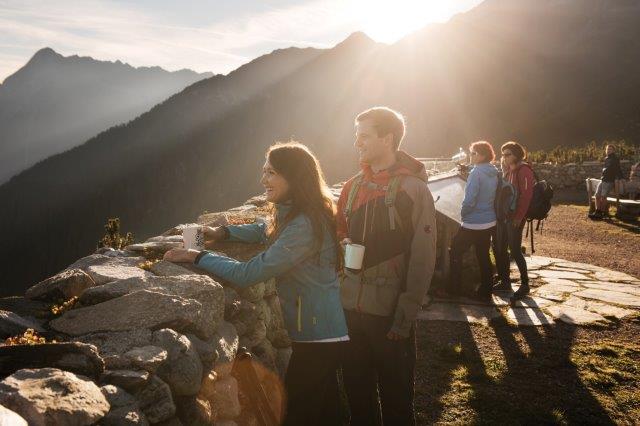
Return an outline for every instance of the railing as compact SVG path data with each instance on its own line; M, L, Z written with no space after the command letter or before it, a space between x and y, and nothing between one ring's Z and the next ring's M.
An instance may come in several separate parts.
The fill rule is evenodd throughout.
M421 158L416 158L424 164L427 171L437 173L450 171L451 169L455 168L455 162L449 157L434 157L428 158L425 157Z

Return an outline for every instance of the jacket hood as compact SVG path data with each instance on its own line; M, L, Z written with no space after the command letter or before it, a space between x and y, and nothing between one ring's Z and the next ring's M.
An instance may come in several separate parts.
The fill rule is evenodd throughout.
M396 163L388 169L379 172L375 177L378 181L378 175L382 175L381 177L392 178L390 177L405 175L416 177L426 182L428 178L424 163L416 159L403 151L398 151L396 154ZM366 178L370 179L374 176L374 172L368 164L361 163L361 168Z

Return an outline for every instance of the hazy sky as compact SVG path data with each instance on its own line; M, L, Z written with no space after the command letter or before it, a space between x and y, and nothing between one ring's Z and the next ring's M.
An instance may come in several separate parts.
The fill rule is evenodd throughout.
M184 68L225 74L260 55L278 48L293 46L331 47L355 31L362 30L375 40L390 43L431 22L444 22L456 13L466 11L483 0L265 0L185 0L179 1L157 0L60 0L54 1L0 0L0 82L16 71L39 49L47 46L66 56L75 54L113 61L118 59L135 66L160 66L171 71Z

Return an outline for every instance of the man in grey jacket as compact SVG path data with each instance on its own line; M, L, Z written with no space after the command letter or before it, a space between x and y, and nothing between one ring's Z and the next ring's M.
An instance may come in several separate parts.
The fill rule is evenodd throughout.
M343 241L365 245L365 251L362 269L356 271L346 269L341 284L341 296L350 338L343 366L344 380L352 416L351 425L366 425L375 424L380 415L379 393L382 404L382 419L386 425L415 425L413 397L416 353L414 324L434 271L436 251L436 233L434 200L426 184L427 177L423 163L398 150L404 134L404 121L401 115L391 109L380 107L364 111L356 119L356 147L360 153L361 172L345 184L338 203L338 234Z

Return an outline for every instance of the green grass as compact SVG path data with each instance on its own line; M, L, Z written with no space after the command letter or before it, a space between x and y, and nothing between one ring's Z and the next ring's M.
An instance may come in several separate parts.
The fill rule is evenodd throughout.
M543 331L538 327L514 327L499 319L489 326L471 325L459 323L422 323L430 329L422 331L417 368L416 401L418 424L640 424L640 348L630 342L601 339L601 333L615 333L615 330L589 331L576 340L576 327L552 326Z

